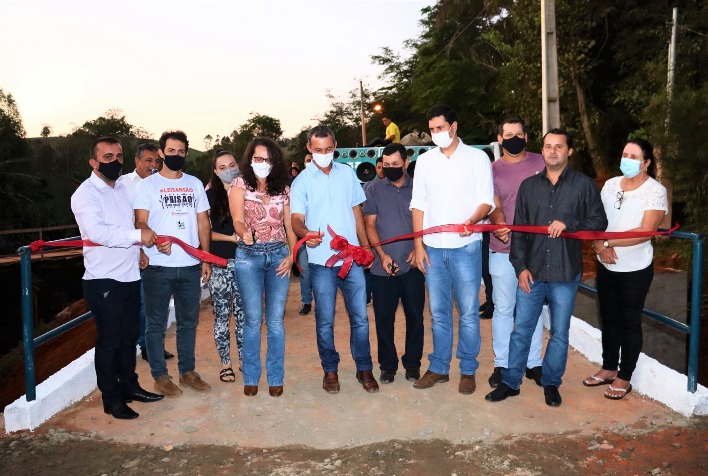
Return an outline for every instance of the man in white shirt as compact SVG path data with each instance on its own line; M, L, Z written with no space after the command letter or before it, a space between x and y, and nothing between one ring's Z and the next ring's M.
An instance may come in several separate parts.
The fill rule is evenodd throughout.
M461 394L472 394L476 388L475 374L479 365L477 359L480 348L480 326L478 313L482 266L481 233L462 232L429 234L415 240L415 256L417 268L426 274L432 319L433 351L429 356L429 369L413 386L419 389L431 388L436 382L448 382L453 343L452 307L455 300L460 313L457 356L460 360L461 377L458 389ZM458 136L458 125L455 111L447 105L435 105L428 112L429 128L434 142L438 147L423 154L417 159L411 204L414 231L445 224L475 224L484 219L494 207L494 198L491 165L486 153L463 143Z
M151 230L137 230L133 225L132 205L125 187L116 181L120 174L123 160L122 147L118 140L105 136L94 142L89 163L93 169L91 176L81 184L71 198L71 207L83 238L102 246L87 246L83 248L85 271L83 282L84 297L95 318L97 333L94 358L98 387L102 394L104 412L118 419L135 419L140 415L127 406L126 401L150 402L160 400L163 396L145 391L140 387L135 369L136 362L135 343L138 331L140 299L139 248L132 245L139 243L152 247L157 236Z
M145 142L137 145L135 152L135 168L133 172L126 174L120 176L117 181L124 185L128 194L131 206L134 200L136 185L149 176L157 172L161 164L161 160L158 151L158 147L154 144ZM145 342L145 331L146 321L144 303L144 291L141 283L140 324L138 342L141 352L142 359L147 361L147 354ZM140 270L144 269L150 262L141 248L140 265ZM170 359L175 356L166 350L164 352L165 359Z
M143 270L146 314L146 343L152 376L155 380L155 389L166 396L175 397L182 394L182 390L171 381L163 355L165 326L170 298L174 296L176 323L179 384L201 392L211 390L210 386L195 371L195 343L201 291L200 278L202 284L208 281L211 274L211 266L189 255L179 246L172 247L170 241L145 250L151 263ZM192 246L208 252L210 245L211 227L208 215L209 205L202 182L197 178L182 172L188 149L188 140L183 131L171 131L161 134L159 153L165 164L161 171L145 179L137 186L134 204L136 228L154 230L157 234L176 237Z

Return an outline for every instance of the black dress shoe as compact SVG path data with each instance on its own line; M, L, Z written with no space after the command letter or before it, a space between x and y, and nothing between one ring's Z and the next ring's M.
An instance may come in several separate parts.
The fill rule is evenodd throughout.
M533 368L527 368L525 372L525 374L526 378L530 379L535 381L535 382L538 386L542 386L541 382L542 374L542 369L541 365Z
M415 381L419 379L420 379L420 370L411 368L412 369L406 369L405 375L405 379L409 381Z
M108 404L104 403L104 413L109 414L117 419L135 419L140 415L134 411L123 402L116 402L118 403Z
M380 379L381 383L388 384L393 383L394 381L396 371L384 370L381 371Z
M146 403L158 401L164 398L164 395L159 394L150 392L140 388L138 390L127 394L124 400L127 404L133 401L144 402Z
M502 382L491 392L485 396L485 400L493 402L497 402L502 401L509 397L516 396L520 394L520 390L518 389L514 390L506 384Z
M311 304L302 304L302 305L299 311L299 315L306 315L310 313L312 308Z
M174 358L174 354L171 353L166 350L164 350L164 357L166 360Z
M497 388L502 381L502 375L501 373L502 367L494 367L494 370L492 374L489 378L488 380L490 387L495 388Z
M547 405L553 407L557 407L561 405L562 399L557 386L551 385L544 387L544 391L545 401Z

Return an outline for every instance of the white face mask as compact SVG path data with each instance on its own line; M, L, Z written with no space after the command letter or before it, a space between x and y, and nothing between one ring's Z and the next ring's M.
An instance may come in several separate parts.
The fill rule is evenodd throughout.
M267 178L271 170L272 165L265 162L258 163L252 162L252 167L256 176L262 179Z
M321 168L327 168L332 161L334 157L334 153L332 151L331 153L323 154L312 153L313 161Z
M449 134L451 128L449 131L445 131L431 134L433 142L439 147L443 149L448 147L452 144L454 137L454 133L451 138Z

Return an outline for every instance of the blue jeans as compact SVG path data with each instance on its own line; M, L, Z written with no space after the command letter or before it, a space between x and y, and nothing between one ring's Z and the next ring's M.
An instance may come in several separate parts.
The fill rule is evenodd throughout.
M509 260L509 254L490 252L489 259L489 267L493 282L493 300L495 304L492 322L493 349L495 354L494 367L508 368L509 341L514 325L514 311L516 303L516 293L518 285L518 280L514 269ZM541 367L541 359L543 328L543 321L540 317L533 333L527 364L527 368Z
M312 292L312 287L309 266L307 251L305 245L298 250L297 258L297 262L301 269L300 272L300 278L301 300L302 304L311 304L313 295Z
M480 349L479 292L481 283L482 263L481 240L476 240L465 246L451 249L427 247L426 250L431 264L426 267L426 279L428 287L432 319L433 351L429 356L430 363L429 370L439 374L448 374L452 357L453 337L453 298L457 303L459 314L457 357L460 361L460 370L462 375L474 375L479 365L477 359Z
M156 378L168 374L164 353L165 331L168 315L170 297L174 296L176 323L176 338L179 374L184 374L195 369L195 341L201 293L201 265L182 267L150 266L143 270L143 283L145 295L146 326L145 341L152 376Z
M235 254L235 276L244 303L243 358L242 365L244 385L257 386L262 372L261 359L261 325L263 317L263 302L265 296L265 318L267 329L267 346L266 361L267 379L269 386L283 386L284 375L285 335L283 320L286 301L290 281L289 276L281 277L276 276L276 270L289 253L288 248L284 242L258 242L250 246L239 244Z
M551 324L551 336L547 346L542 365L542 386L561 385L567 362L570 319L573 311L580 275L570 282L547 282L537 281L531 285L531 293L527 294L518 287L516 295L516 325L510 339L509 352L509 364L508 369L502 371L502 382L514 389L519 389L524 373L529 352L532 335L537 325L538 317L542 310L545 300L548 300Z
M322 366L325 372L337 372L340 357L335 347L334 336L334 327L335 307L337 288L341 289L350 321L350 344L352 356L355 362L357 371L371 370L373 367L370 349L369 334L369 324L367 312L365 289L366 285L363 270L360 266L354 264L345 279L337 277L340 267L331 268L310 263L310 272L316 305L315 310L317 337L317 344Z

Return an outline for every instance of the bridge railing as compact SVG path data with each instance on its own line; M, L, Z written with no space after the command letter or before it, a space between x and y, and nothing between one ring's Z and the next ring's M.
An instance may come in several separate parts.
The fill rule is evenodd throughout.
M26 398L27 402L36 400L35 348L90 319L93 315L90 311L67 322L37 337L33 337L33 304L31 274L31 256L32 252L29 246L23 246L16 251L20 256L21 280L23 354L25 377L25 386ZM81 237L73 237L54 241L54 243L68 240L81 239Z
M690 310L690 316L688 325L678 321L668 316L646 308L643 309L643 314L649 317L689 335L687 375L688 379L687 390L692 393L696 393L698 383L697 379L698 375L700 331L701 319L701 300L703 273L703 258L704 236L696 233L679 231L675 231L671 234L671 238L678 238L692 241L692 276ZM597 295L597 289L588 285L580 283L580 287Z
M697 382L699 359L699 351L701 311L702 274L704 235L689 232L675 231L671 237L689 240L693 242L692 257L692 276L690 321L688 325L680 322L672 318L649 309L644 308L644 314L651 318L689 335L688 370L688 378L687 391L693 393L697 392ZM26 401L35 401L36 395L35 348L90 319L93 315L90 311L63 324L37 337L33 337L33 306L31 278L31 251L29 246L23 246L16 251L21 256L21 288L25 379ZM597 294L597 289L581 283L582 288ZM79 239L80 236L54 241L56 242Z

